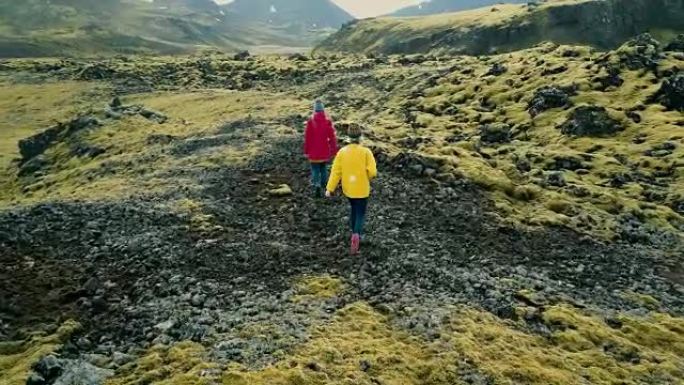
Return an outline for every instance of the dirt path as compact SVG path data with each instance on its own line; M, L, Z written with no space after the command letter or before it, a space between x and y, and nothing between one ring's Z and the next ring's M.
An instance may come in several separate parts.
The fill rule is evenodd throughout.
M662 311L684 315L683 288L672 275L659 269L670 258L666 252L638 246L605 245L564 229L541 229L530 233L501 225L491 213L487 198L466 183L445 187L424 179L412 179L383 163L369 209L368 236L360 256L347 255L347 203L342 199L314 201L309 194L307 165L299 153L299 138L290 136L276 143L245 167L197 173L196 177L205 188L190 198L202 203L203 211L220 230L194 231L188 218L163 209L164 198L130 202L49 204L0 213L0 295L4 335L13 336L20 327L59 323L64 318L77 317L86 327L65 350L75 355L85 352L133 352L152 343L192 340L215 346L231 335L238 335L241 326L256 322L277 325L291 340L246 341L239 354L225 354L216 346L218 358L258 365L273 359L272 352L292 346L305 337L312 320L287 298L294 280L304 275L341 277L349 289L340 297L321 305L321 320L349 301L361 299L390 311L410 306L420 310L408 316L397 315L397 322L417 333L428 335L438 327L434 312L451 303L466 303L492 311L502 317L515 317L514 307L532 300L519 296L521 289L536 292L533 306L565 302L611 310L633 310L642 308L621 294L633 291L657 297ZM285 182L291 186L295 195L282 198L269 197L266 190Z

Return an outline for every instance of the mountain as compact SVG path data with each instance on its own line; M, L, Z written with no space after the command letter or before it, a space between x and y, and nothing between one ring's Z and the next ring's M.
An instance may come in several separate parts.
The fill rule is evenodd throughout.
M355 18L330 0L236 0L224 6L227 11L236 15L242 20L260 22L278 25L299 25L308 28L332 28L336 29Z
M153 3L158 6L167 7L178 10L178 9L182 9L190 11L220 13L221 9L217 3L213 0L153 0Z
M299 47L310 46L319 35L308 31L290 31L286 33L280 28L262 23L245 21L229 14L212 0L156 0L149 2L138 0L25 0L20 2L0 1L0 57L78 56L124 54L174 54L191 52L206 48L234 51L258 46Z
M362 20L345 26L339 31L322 42L317 51L388 54L409 53L487 54L525 49L546 41L562 44L583 44L605 49L617 47L626 40L642 32L650 32L663 41L673 37L675 33L684 31L684 0L548 0L542 3L516 4L505 4L461 12L408 18L386 17Z
M424 1L418 5L403 8L391 14L391 16L403 17L406 16L418 16L435 14L453 12L474 9L490 6L502 3L527 3L527 0L433 0L429 1Z

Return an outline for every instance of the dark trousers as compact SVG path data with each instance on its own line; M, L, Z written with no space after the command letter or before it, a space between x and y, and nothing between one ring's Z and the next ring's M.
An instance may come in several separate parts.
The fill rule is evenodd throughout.
M314 188L318 188L325 189L328 180L327 163L311 163L311 176L312 184Z
M350 226L353 234L357 234L361 235L363 231L367 206L368 202L368 198L361 198L359 199L349 198L351 209L350 222Z

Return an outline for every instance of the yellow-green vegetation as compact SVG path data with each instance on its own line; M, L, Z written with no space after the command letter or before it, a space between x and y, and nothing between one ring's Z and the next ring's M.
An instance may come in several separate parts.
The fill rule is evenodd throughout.
M37 84L19 84L2 81L0 85L0 146L0 169L4 170L19 154L17 144L19 140L32 135L43 129L47 128L59 121L65 121L82 112L94 107L99 107L103 104L105 99L100 95L103 85L85 82L63 81L48 81Z
M107 385L139 385L146 384L169 385L200 385L209 384L210 378L205 377L204 373L218 367L218 365L207 362L205 356L205 350L201 345L191 342L182 342L172 347L158 346L151 348L149 352L135 362L127 365L120 369L118 373L123 373L105 383Z
M163 176L170 170L182 170L184 175L230 166L235 166L257 155L266 148L271 140L294 132L294 128L277 123L279 118L308 107L305 103L291 97L273 93L209 90L205 91L177 93L170 92L139 95L124 99L125 104L141 104L170 116L170 120L162 125L138 116L126 117L117 121L107 121L104 126L87 134L85 142L106 149L105 153L93 159L71 156L68 143L60 143L50 148L45 154L53 163L49 174L36 183L28 185L17 177L17 168L13 166L3 169L5 177L0 184L0 205L25 204L46 200L96 200L125 198L130 196L161 193L169 189L190 191L198 187L192 176L169 178ZM161 138L192 148L186 152L172 153L161 151L162 144L154 142L154 138ZM224 130L224 125L249 121L235 130ZM33 127L41 123L31 121L31 115L26 115L22 124ZM18 138L6 138L7 146L16 146ZM240 140L221 140L226 135L231 135Z
M683 383L684 366L682 358L684 353L684 321L680 319L661 314L654 314L642 320L619 315L620 328L612 328L600 319L566 306L554 306L547 309L542 315L544 322L555 330L549 338L530 334L489 314L470 310L463 310L453 318L448 328L450 335L447 339L454 347L483 371L491 375L498 384L576 384L581 383L602 384Z
M504 321L489 313L470 308L455 308L437 340L430 342L408 334L393 325L392 320L363 303L353 303L338 311L330 323L313 328L310 340L295 349L278 363L259 370L249 370L236 364L221 366L210 361L201 345L182 343L171 348L155 347L142 359L122 369L108 385L142 384L200 384L217 383L243 385L271 384L290 385L339 384L458 384L458 373L465 368L479 372L498 384L566 385L583 383L602 384L684 383L684 320L656 312L642 319L616 314L610 325L594 315L563 305L551 306L541 314L541 319L553 332L547 337L528 332L525 322Z
M25 341L16 341L0 342L0 384L5 385L25 385L30 371L31 367L43 357L58 350L69 337L74 332L81 326L74 321L67 321L53 334L48 335L45 333L35 333L27 338Z
M545 41L551 41L563 44L586 44L605 49L614 47L615 43L630 38L633 31L655 30L659 37L672 37L678 32L683 32L680 21L684 11L681 6L666 4L656 4L647 0L547 0L526 4L499 4L473 10L413 17L384 17L365 19L345 27L322 42L316 49L321 52L367 53L377 54L446 53L479 55L523 49ZM609 18L619 19L635 12L641 12L644 20L628 22L628 26L596 18L597 12ZM600 28L607 23L611 28Z
M492 57L485 61L470 57L462 57L455 61L459 68L467 68L471 73L457 70L438 79L435 85L420 89L424 96L410 97L397 96L390 101L390 105L407 109L417 118L414 125L384 123L392 120L396 110L389 109L378 117L380 123L372 126L389 152L405 151L403 143L407 138L429 138L430 142L410 150L422 156L438 160L441 167L437 172L465 177L489 191L503 219L528 225L562 225L610 238L614 236L616 215L629 215L660 228L678 231L684 220L673 208L684 190L681 165L684 154L684 141L681 131L682 113L677 111L667 111L662 105L645 103L660 87L652 72L623 70L624 85L602 91L595 80L606 72L586 59L600 56L583 47L543 45L537 48ZM597 105L606 107L609 114L626 128L623 132L607 137L574 137L562 134L558 126L567 120L571 109L553 108L532 118L526 109L536 90L549 85L578 91L570 99L574 106ZM480 144L480 129L484 124L505 122L511 129L512 141L496 145ZM635 171L646 179L657 178L661 182L651 186L629 179L621 186L612 185L612 179ZM568 187L543 186L544 176L555 170L562 172ZM660 157L646 156L646 152L666 142L674 143L676 147L671 154ZM584 165L574 170L555 166L556 160L573 159ZM483 76L495 62L504 65L508 70L499 76ZM638 124L626 115L629 109L635 109L641 118ZM648 189L663 197L658 201L647 201ZM544 70L564 67L558 75L544 75ZM661 70L672 68L672 58L661 63ZM577 51L578 58L563 57L566 51ZM520 163L529 163L530 171L521 170ZM387 146L388 139L397 145Z
M332 298L340 294L345 288L344 283L338 278L327 275L321 276L306 276L297 280L295 284L296 294L293 298L293 301L301 301L309 299L327 299Z
M661 304L657 299L652 296L632 291L628 291L622 294L623 298L627 299L640 306L650 309L658 309Z
M214 223L214 217L210 214L204 213L202 204L187 198L184 198L172 203L172 210L188 218L189 226L188 230L201 233L219 232L223 230L221 226Z

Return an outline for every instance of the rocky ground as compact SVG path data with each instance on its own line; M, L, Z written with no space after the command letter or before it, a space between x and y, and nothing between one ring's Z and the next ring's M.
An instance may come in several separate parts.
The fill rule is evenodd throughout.
M0 223L0 383L34 384L251 383L386 383L565 384L575 383L680 384L684 373L684 268L676 216L660 228L642 221L626 224L610 238L560 222L542 226L503 219L500 192L471 177L469 156L460 148L462 171L454 172L426 148L447 148L445 136L480 143L472 152L491 164L504 161L506 144L516 136L506 118L511 106L494 122L481 121L497 109L481 99L479 120L465 123L472 106L465 102L450 112L430 105L441 76L488 70L483 86L509 71L504 66L451 58L294 58L229 60L189 59L193 66L154 59L139 64L127 59L85 64L72 62L7 62L0 65L13 84L35 81L95 80L108 87L93 108L19 144L21 159L7 166ZM300 154L302 121L313 95L324 95L339 117L375 122L366 139L378 158L381 176L375 183L362 255L347 255L346 204L343 199L314 200L309 193L307 165ZM563 89L545 89L529 96L530 115L543 114L549 107L569 120L557 130L579 135L578 128L610 129L617 122L598 108L563 110L573 104ZM560 161L558 169L542 171L547 193L560 194L593 183L575 179L578 168ZM680 108L678 77L666 73L653 102L668 110ZM676 172L651 181L670 200L681 180ZM673 164L682 161L678 143L663 157ZM464 125L431 132L447 118ZM237 108L229 120L216 111ZM420 93L403 105L397 102L413 92ZM161 185L153 189L142 182L153 179ZM394 112L405 121L388 121ZM429 109L434 121L421 120ZM211 103L218 99L229 100L218 107ZM111 101L111 92L125 99ZM596 218L613 218L608 211Z

